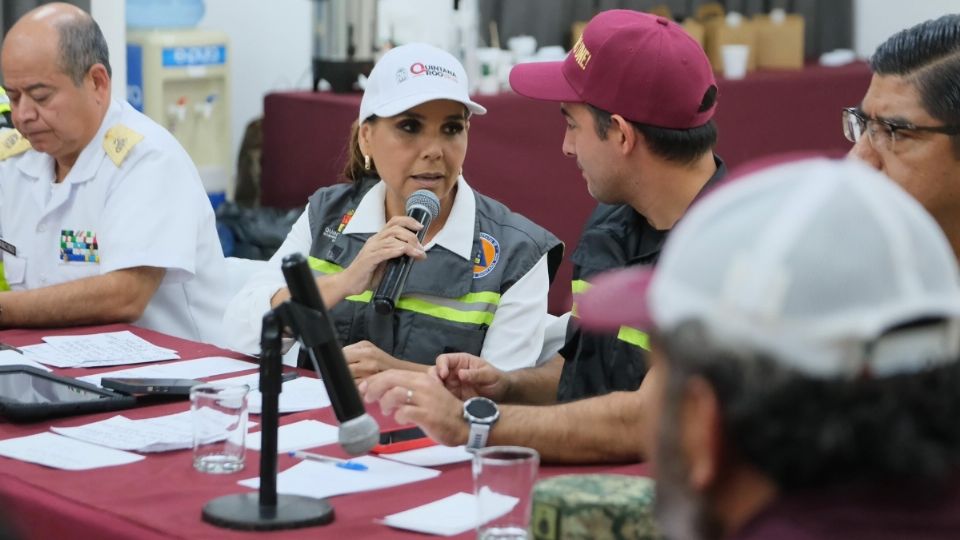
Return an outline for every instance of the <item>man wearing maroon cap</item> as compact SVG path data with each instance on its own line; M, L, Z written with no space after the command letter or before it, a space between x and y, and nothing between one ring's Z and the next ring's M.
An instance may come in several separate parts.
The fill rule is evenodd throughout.
M724 173L723 163L711 152L717 137L712 119L716 106L717 89L712 69L701 47L680 27L663 18L625 9L600 13L585 30L565 62L523 64L511 72L511 85L517 93L533 98L558 102L567 123L563 153L576 159L592 196L601 203L589 220L573 257L574 267L573 293L583 292L595 274L624 266L655 264L666 235L706 185L714 184ZM541 370L553 370L560 383L556 392L553 381L537 375L528 384L526 371L511 372L511 388L536 387L537 382L545 383L561 402L623 390L636 391L646 372L642 351L648 347L646 334L626 326L615 336L585 334L571 323L565 347Z
M567 124L562 150L566 156L575 158L592 196L601 202L589 220L574 255L574 292L582 292L596 273L627 266L655 264L667 234L697 196L725 174L723 162L712 153L717 137L712 118L716 108L717 88L710 65L701 47L679 26L663 18L628 10L612 10L596 15L564 62L521 64L511 72L511 85L519 95L557 102ZM506 372L496 370L483 359L463 353L439 356L434 373L459 399L471 398L463 406L465 422L460 417L461 404L434 380L384 372L360 386L368 401L379 400L385 412L395 411L398 421L419 423L433 438L444 443L480 446L488 442L536 447L546 461L634 461L643 450L635 424L642 421L644 392L638 390L646 375L644 352L649 345L646 333L625 326L614 336L581 332L575 321L568 329L568 341L557 355L535 368ZM572 401L550 408L509 405L497 408L492 401L541 405ZM485 417L478 417L476 400L484 400Z

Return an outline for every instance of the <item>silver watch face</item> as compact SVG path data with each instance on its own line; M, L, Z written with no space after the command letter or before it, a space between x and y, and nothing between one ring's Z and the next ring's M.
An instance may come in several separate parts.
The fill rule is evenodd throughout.
M474 397L465 402L464 407L464 416L468 421L472 422L490 424L494 423L499 417L499 410L495 403L489 399L481 397Z

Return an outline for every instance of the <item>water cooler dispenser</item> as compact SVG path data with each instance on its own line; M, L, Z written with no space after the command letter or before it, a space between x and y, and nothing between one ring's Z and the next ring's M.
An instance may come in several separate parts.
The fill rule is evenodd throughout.
M227 35L223 32L192 29L171 29L137 30L129 29L127 40L128 101L136 108L167 128L188 152L199 170L205 188L215 207L224 200L233 174L231 157L229 47Z

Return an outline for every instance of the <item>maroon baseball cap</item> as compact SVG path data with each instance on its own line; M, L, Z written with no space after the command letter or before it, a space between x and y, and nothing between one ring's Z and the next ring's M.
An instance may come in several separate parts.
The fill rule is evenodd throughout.
M709 106L702 106L708 93L716 93L716 82L709 61L700 45L678 25L662 17L631 10L609 10L597 14L585 28L583 34L564 61L519 64L510 72L510 84L517 93L535 99L588 104L638 123L673 129L688 129L703 125L711 119L716 109L716 100L709 100Z

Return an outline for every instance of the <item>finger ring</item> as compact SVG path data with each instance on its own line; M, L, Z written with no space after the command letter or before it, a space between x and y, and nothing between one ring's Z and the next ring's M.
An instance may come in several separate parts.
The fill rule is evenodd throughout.
M413 395L413 390L409 389L407 389L405 402L406 404L410 404L412 403Z

